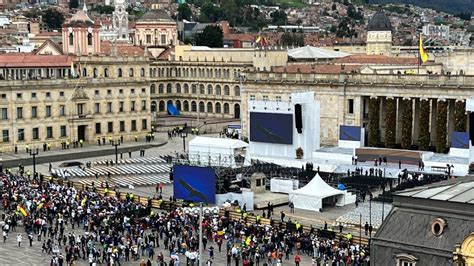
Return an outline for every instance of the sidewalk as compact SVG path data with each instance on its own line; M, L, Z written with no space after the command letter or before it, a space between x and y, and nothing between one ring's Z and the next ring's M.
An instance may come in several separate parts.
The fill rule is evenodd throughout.
M88 143L82 147L76 148L72 148L72 146L68 149L54 149L46 152L41 148L38 149L38 154L36 157L36 163L39 164L59 161L72 160L102 156L113 155L115 154L115 146L108 144L100 146L96 144ZM25 166L33 164L33 157L23 149L16 154L12 153L4 153L0 154L0 162L3 163L3 167L6 168L16 167L20 164ZM168 142L162 137L159 137L150 142L141 141L135 142L125 142L118 146L117 147L117 153L121 152L126 153L130 151L134 152L143 149L147 149L164 145Z

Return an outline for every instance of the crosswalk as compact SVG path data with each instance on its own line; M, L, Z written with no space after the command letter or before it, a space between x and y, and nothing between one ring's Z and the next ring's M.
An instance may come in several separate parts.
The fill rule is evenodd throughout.
M83 167L57 168L51 169L51 174L57 177L67 179L73 179L78 182L90 186L94 183L94 185L98 185L103 181L107 181L118 185L124 187L153 185L158 183L162 183L166 184L171 182L169 178L172 166L168 164L166 159L162 157L139 157L141 158L127 159L120 160L112 166L111 164L107 164L107 160L101 160L93 162L91 168Z

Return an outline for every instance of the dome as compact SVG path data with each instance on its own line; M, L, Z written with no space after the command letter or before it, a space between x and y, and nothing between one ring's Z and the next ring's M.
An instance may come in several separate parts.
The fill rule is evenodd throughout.
M368 31L391 31L392 29L391 23L387 16L382 12L380 11L375 13L369 21L368 24Z
M165 11L159 10L151 10L147 12L137 21L162 21L173 22L173 20Z

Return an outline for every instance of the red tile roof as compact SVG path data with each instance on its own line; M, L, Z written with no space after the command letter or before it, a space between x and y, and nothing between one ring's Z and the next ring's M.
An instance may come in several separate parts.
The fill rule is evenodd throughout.
M169 55L173 52L175 51L174 45L173 47L169 47L162 52L158 57L157 59L160 60L167 60L169 59Z
M418 65L418 59L416 58L391 57L382 55L352 55L346 57L340 58L333 61L336 64L347 64L368 65Z
M228 40L237 40L243 42L252 42L256 39L255 38L253 35L242 33L238 33L236 34L228 34L225 39Z
M286 73L290 74L297 73L310 74L308 73L326 74L330 74L349 73L358 70L362 67L351 65L346 66L336 65L322 65L315 64L317 65L301 64L290 64L290 65L279 67L272 68L272 72L277 73Z
M136 55L143 56L144 54L144 50L142 47L125 44L117 44L117 54L120 55ZM101 41L101 53L108 55L112 54L111 53L111 42L109 41Z
M49 45L53 47L59 54L63 54L63 52L62 47L58 45L58 44L54 42L49 39L47 39L42 45L33 51L34 54L39 54L45 47Z
M74 57L65 55L37 55L22 53L10 53L0 55L0 67L4 68L11 67L13 68L18 67L70 67Z

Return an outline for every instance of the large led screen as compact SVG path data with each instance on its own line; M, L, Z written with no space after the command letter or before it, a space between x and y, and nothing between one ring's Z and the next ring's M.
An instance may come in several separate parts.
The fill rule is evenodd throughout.
M173 186L174 196L179 199L196 202L211 203L215 203L216 183L216 178L215 171L209 167L202 167L182 165L175 165L173 168Z
M250 140L256 142L272 143L283 144L293 144L293 114L276 113L272 113L250 112Z
M356 126L349 126L341 125L340 128L340 135L339 139L341 140L352 141L360 141L361 139L361 128Z
M469 134L465 132L458 132L456 131L452 133L451 147L455 148L464 149L469 149Z

